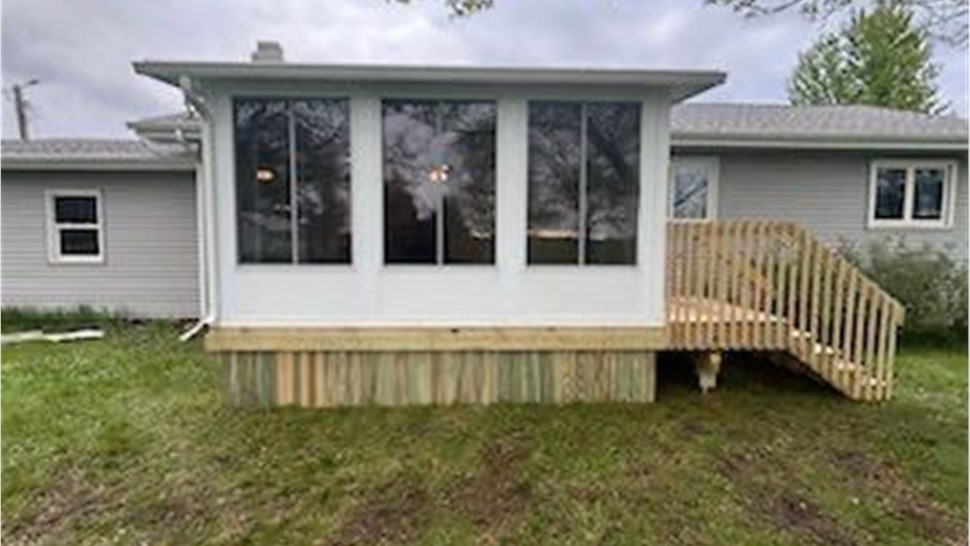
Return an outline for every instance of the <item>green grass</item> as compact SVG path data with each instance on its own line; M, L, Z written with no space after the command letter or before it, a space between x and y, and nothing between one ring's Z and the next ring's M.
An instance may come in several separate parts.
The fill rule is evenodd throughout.
M323 411L230 409L221 403L215 366L196 343L180 344L172 324L109 325L105 340L63 344L33 343L4 347L2 365L2 499L4 544L637 544L708 545L764 544L907 545L961 543L967 534L967 349L920 348L901 352L896 399L885 405L852 403L807 380L744 357L729 358L717 392L702 398L682 364L670 361L660 369L659 401L652 405L512 406L390 409L370 408Z

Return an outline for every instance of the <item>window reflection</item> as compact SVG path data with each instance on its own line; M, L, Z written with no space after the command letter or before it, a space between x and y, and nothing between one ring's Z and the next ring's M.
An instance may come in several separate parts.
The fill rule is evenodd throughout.
M387 263L494 263L495 161L495 104L490 102L414 101L384 101L383 110L385 198L385 259Z
M534 102L529 104L529 184L528 259L531 264L632 264L636 262L636 237L639 183L639 161L640 105L635 103Z
M236 167L237 181L237 220L239 255L241 262L291 262L290 183L288 160L289 156L288 114L286 102L281 100L247 100L235 102Z
M528 140L528 262L536 264L574 264L578 262L579 203L579 185L582 166L581 107L580 103L556 102L536 102L529 105Z
M906 169L884 168L877 171L877 188L875 218L880 219L902 219L903 215L906 180Z
M636 260L637 203L639 192L639 105L635 104L589 104L587 125L588 151L587 158L588 172L587 190L588 202L586 218L587 226L586 262L593 264L633 264Z
M913 219L942 219L943 201L943 191L945 174L942 169L915 169L915 196L913 204Z
M302 263L346 263L350 261L351 232L350 225L349 120L345 102L329 100L302 100L293 102L293 111L295 128L297 169L296 200L298 212L298 261Z
M349 108L347 100L329 99L286 100L280 99L239 99L235 103L237 232L240 263L350 263L350 238Z

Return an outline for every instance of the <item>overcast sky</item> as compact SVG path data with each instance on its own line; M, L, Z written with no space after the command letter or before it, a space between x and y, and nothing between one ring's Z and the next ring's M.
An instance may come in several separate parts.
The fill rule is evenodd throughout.
M134 59L245 60L259 38L281 41L287 60L297 62L439 63L481 65L500 64L615 67L720 69L728 72L728 83L694 100L713 101L784 102L785 82L800 52L824 29L793 13L747 21L725 9L705 6L702 0L497 0L495 9L466 19L450 18L441 0L423 0L411 5L388 4L381 0L178 0L156 1L108 0L2 0L2 80L5 91L10 84L37 77L42 83L29 89L33 137L81 136L126 137L125 121L181 109L179 92L133 73L130 63ZM957 114L967 117L967 49L936 47L936 60L942 66L941 89ZM6 96L3 108L3 137L16 135L12 101Z

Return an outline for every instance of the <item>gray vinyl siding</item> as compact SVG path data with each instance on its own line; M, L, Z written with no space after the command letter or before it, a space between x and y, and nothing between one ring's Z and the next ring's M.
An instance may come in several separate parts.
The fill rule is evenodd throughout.
M720 172L718 194L718 217L723 218L771 218L791 220L813 229L821 239L833 243L848 241L864 248L870 241L902 237L907 244L920 245L927 243L947 250L955 259L966 262L968 241L968 192L966 156L918 152L902 154L824 151L722 151L695 154L719 157ZM953 159L958 161L958 183L952 227L943 229L895 228L867 229L869 181L869 164L873 160L890 158L925 159Z
M33 172L4 170L2 180L2 306L42 308L70 308L84 305L137 317L196 317L199 312L199 281L194 176L193 172ZM47 254L45 192L52 189L99 189L102 195L105 261L100 264L69 264L49 263Z

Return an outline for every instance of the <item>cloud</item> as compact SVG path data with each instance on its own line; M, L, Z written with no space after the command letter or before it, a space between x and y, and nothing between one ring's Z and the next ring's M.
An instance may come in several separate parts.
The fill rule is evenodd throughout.
M124 121L179 109L182 101L177 91L134 74L130 64L134 59L245 60L257 39L274 39L283 43L288 60L303 62L495 64L661 68L715 68L728 71L728 83L702 96L701 100L784 101L786 79L800 51L812 42L821 29L793 13L749 21L723 9L706 6L702 0L653 0L649 2L623 2L616 0L497 0L493 10L459 20L448 15L441 0L426 0L405 5L379 0L318 1L236 0L141 2L126 0L3 0L2 79L4 86L36 77L43 83L30 89L32 133L38 136L128 136ZM942 66L941 88L957 113L967 115L967 52L940 47L937 57ZM3 136L16 135L10 100L4 101Z

